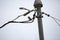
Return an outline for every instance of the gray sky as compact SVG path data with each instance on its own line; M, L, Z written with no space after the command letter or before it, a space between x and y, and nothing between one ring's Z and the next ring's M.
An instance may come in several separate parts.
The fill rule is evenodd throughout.
M0 40L39 40L38 31L37 19L35 19L35 21L33 23L29 24L20 24L22 23L18 24L9 24L4 27L5 28L0 29ZM9 21L13 19L19 15L20 15L26 12L26 11L19 10L19 7L24 7L29 9L33 9L35 7L33 5L35 0L0 0L0 26ZM42 15L45 16L41 19L43 19L43 25L44 35L44 39L47 40L60 40L60 28L55 22L52 18L46 17L48 16ZM42 10L44 12L51 15L52 16L56 18L60 19L60 0L42 0L43 5ZM22 18L24 17L20 18L19 17L18 21L21 20L25 20L28 18L26 17ZM33 13L32 13L27 16L32 16Z

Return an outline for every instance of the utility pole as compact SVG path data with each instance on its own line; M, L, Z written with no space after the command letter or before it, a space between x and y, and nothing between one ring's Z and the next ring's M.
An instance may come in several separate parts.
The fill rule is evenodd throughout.
M34 4L34 8L38 9L37 10L37 16L38 24L39 36L40 40L44 40L43 30L42 23L42 18L41 7L43 7L43 5L41 1L42 0L35 0Z
M42 23L42 16L41 7L43 7L43 5L41 1L42 0L35 0L34 4L34 8L38 9L36 10L31 10L24 8L19 8L21 9L28 10L28 12L24 13L26 14L20 15L13 20L11 21L9 21L0 27L1 28L2 28L6 25L10 23L32 23L34 21L35 17L37 18L38 22L39 35L40 40L44 40L43 30ZM18 21L20 22L16 21L15 20L22 16L25 16L31 12L33 11L36 11L33 16L33 18L28 17L28 21ZM37 16L35 15L36 13L37 11ZM46 13L45 15L47 15ZM49 15L48 14L48 16L49 16Z

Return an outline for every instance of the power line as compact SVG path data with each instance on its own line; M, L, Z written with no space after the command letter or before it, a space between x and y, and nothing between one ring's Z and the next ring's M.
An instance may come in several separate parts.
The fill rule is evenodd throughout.
M29 10L29 11L22 15L17 16L16 18L11 21L9 21L1 26L0 28L2 28L6 25L10 23L32 23L36 17L36 10ZM25 16L31 12L34 11L33 18L30 18L28 15L28 20L26 21L14 21L17 19L22 16ZM20 9L24 9L28 10L29 9L23 8Z
M42 12L42 14L44 14L49 17L50 17L56 22L59 27L60 25L57 21L59 21L60 23L60 20L54 17L53 17L46 13Z
M34 10L30 10L22 7L20 8L25 10L29 11L25 13L25 14L17 16L16 18L11 21L8 22L1 26L0 28L2 28L6 25L10 23L32 23L37 16L36 17L36 11L37 13L36 9ZM22 22L18 21L14 21L17 19L22 16L26 16L27 15L31 12L34 11L35 13L33 14L33 18L30 18L28 15L28 19L30 20L24 21L20 21ZM46 13L42 12L41 13L46 15L47 16L52 18L58 25L59 27L60 25L57 21L59 21L60 23L60 20L54 17L53 17ZM40 15L39 14L39 16L40 16Z
M57 21L59 21L60 23L60 20L51 16L50 16L57 24L59 27L60 25Z

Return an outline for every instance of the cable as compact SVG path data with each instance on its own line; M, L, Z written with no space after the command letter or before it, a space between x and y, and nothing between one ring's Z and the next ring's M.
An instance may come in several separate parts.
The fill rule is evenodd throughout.
M17 19L22 16L24 15L20 15L18 16L11 21L13 21Z
M6 25L12 22L13 21L10 21L6 23L1 26L0 28L2 28Z
M52 18L58 25L59 27L60 25L57 21L59 21L60 23L60 20L54 17L50 16L50 15L43 12L41 13L44 14L47 16Z
M11 23L32 23L34 21L36 14L35 16L36 12L33 14L33 18L28 17L29 20L25 21L20 21L22 22L18 21L15 21L16 19L22 16L24 16L33 11L35 10L32 10L22 15L20 15L11 21L8 22L2 25L0 28L2 28L8 24Z
M23 7L18 8L20 9L30 11L30 10Z
M11 23L33 23L28 21L32 21L30 20L27 21L20 21L22 22L18 21L10 21L2 25L0 28L2 28L8 24Z
M55 18L51 16L50 16L58 25L59 27L60 25L57 21L58 20L59 22L59 19Z
M13 21L17 19L22 16L26 16L28 14L33 11L36 11L34 10L29 10L29 11L25 13L22 15L17 16L14 20L13 18Z
M50 16L50 17L56 19L54 20L60 21L60 20L54 17Z
M8 24L11 23L32 23L36 17L36 12L38 11L34 10L31 10L22 15L17 16L16 18L11 21L8 22L2 25L0 28L2 28ZM22 16L25 16L31 12L34 11L33 18L30 18L28 15L28 19L30 20L24 21L20 21L22 22L18 21L14 21L17 19ZM43 12L41 13L44 14L47 16L52 18L58 25L59 27L60 25L57 21L60 21L60 20L51 16L50 15ZM21 7L21 9L22 9L22 8Z
M13 18L13 21L17 19L22 16L26 16L28 14L33 11L37 11L35 10L31 10L21 7L19 9L27 10L29 12L27 12L22 15L17 16L14 20Z
M24 15L25 16L29 14L31 12L36 10L32 10L30 11L29 11L22 15Z
M22 15L17 16L14 20L13 18L13 21L17 19L22 16L25 16L34 10L30 10L32 11L29 11Z
M34 21L33 19L27 21L22 21L20 22L20 21L10 21L4 24L0 28L3 28L6 25L10 23L32 23ZM31 21L31 22L29 22L29 21ZM32 21L31 20L32 20Z
M34 11L36 11L36 9L34 10L35 9L31 10L27 9L23 7L18 8L21 9L29 11L22 15L24 15L25 16L31 12Z

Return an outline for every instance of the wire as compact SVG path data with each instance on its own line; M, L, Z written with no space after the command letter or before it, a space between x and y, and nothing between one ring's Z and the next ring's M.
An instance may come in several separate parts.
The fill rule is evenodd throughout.
M2 25L0 28L2 28L8 24L11 23L32 23L34 21L29 20L27 21L20 21L22 22L18 21L10 21ZM32 22L29 22L30 21Z
M25 13L22 15L17 16L14 20L13 18L13 21L17 19L22 16L26 16L28 14L33 11L36 11L34 10L29 10L29 11Z
M50 16L50 17L56 19L54 20L60 21L60 20L54 17Z
M13 21L10 21L6 23L1 26L0 28L2 28L6 25L12 22Z
M36 10L32 10L30 11L29 11L22 15L24 15L25 16L29 14L31 12Z
M32 11L29 11L22 15L17 16L14 20L13 18L13 21L17 19L22 16L25 16L34 10L30 10Z
M57 21L59 21L60 23L60 20L54 17L50 16L50 15L43 12L41 13L44 14L47 16L52 18L58 25L59 27L60 25Z
M20 9L30 11L30 10L23 7L18 8Z
M25 21L20 21L22 22L18 21L14 21L17 19L22 16L24 16L31 12L35 10L30 10L32 11L27 12L27 14L26 13L22 15L20 15L11 21L8 22L2 25L0 28L2 28L8 24L11 23L32 23L34 21L36 14L35 16L36 12L36 10L34 14L33 13L33 18L28 17L29 20Z
M17 19L22 16L24 15L20 15L18 16L11 21L13 21Z
M60 20L51 16L50 16L58 25L59 27L60 25L57 21L57 20L60 21Z
M22 16L26 16L28 14L33 11L36 11L36 9L34 10L35 9L31 10L21 7L19 9L27 10L29 12L27 12L22 15L17 16L16 18L11 21L13 21L17 19Z

